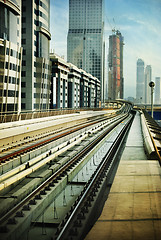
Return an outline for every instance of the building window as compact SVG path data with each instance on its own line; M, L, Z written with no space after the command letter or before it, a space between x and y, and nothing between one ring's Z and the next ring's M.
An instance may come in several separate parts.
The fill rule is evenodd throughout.
M26 44L26 39L22 39L21 42L22 44Z
M21 96L22 98L26 98L26 93L25 92L21 92Z
M26 28L22 28L22 34L25 34L26 32Z
M23 6L22 8L22 12L26 12L26 6Z
M22 17L22 23L26 23L26 17Z
M5 69L8 69L8 62L6 62Z
M21 107L22 109L26 109L26 104L25 103L21 103Z
M26 71L22 71L21 74L22 77L26 77Z
M26 66L26 60L22 60L22 66Z
M6 48L6 55L9 55L9 48Z
M23 87L26 87L26 82L21 82L21 86Z

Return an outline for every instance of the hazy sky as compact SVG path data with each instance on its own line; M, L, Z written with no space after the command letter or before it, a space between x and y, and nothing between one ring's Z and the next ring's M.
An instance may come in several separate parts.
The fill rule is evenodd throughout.
M145 65L152 65L152 80L155 81L155 77L161 77L161 0L105 0L105 32L106 54L106 59L108 52L108 42L109 36L112 32L111 29L115 27L117 29L121 32L124 37L124 97L132 96L136 98L136 62L139 57L144 61ZM60 56L64 55L65 59L67 54L67 42L68 22L68 18L69 0L51 0L51 16L50 29L52 36L51 45L50 47ZM105 68L107 74L108 67Z

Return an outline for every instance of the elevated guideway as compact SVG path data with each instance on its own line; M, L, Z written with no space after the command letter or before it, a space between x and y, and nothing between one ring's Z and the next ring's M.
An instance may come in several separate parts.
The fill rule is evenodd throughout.
M134 111L131 106L125 104L120 109L78 112L73 114L33 119L2 124L1 133L7 134L6 139L12 138L13 144L2 145L0 156L1 162L0 167L1 191L0 197L1 209L0 239L20 239L21 234L26 239L44 240L51 239L68 239L60 237L69 234L69 238L74 240L91 239L160 239L161 207L161 172L160 168L161 140L161 129L143 110ZM97 220L96 216L103 205L106 200L101 216ZM19 129L19 141L15 136L13 129ZM88 234L89 227L97 221ZM42 234L42 229L46 231L46 235ZM9 150L9 156L4 160ZM74 216L73 209L77 209ZM23 200L25 204L22 208ZM111 184L114 176L112 187Z
M117 172L108 197L106 201L101 215L91 230L86 237L85 240L106 240L104 239L113 240L126 240L135 239L140 240L144 239L149 240L160 239L161 233L161 169L158 160L148 159L148 157L145 153L140 120L140 114L137 112L129 133L121 159Z

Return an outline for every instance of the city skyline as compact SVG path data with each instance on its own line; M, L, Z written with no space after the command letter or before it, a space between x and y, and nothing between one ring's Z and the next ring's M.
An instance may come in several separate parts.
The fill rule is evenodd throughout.
M113 0L105 1L105 30L106 52L106 59L108 52L108 40L109 36L112 32L113 28L120 30L124 38L125 45L124 48L124 77L125 81L124 86L124 95L126 99L129 96L136 97L136 62L138 58L144 59L145 65L151 65L153 70L152 73L152 80L155 81L155 77L160 77L161 75L160 65L161 59L161 53L159 56L159 52L161 52L160 40L161 34L159 29L161 20L160 12L161 8L161 2L158 0L153 1L147 0L143 1L139 0L135 1L129 0L119 0L111 1ZM68 0L62 0L60 1L51 1L51 20L50 27L52 38L50 48L55 50L53 51L58 54L62 56L67 57L67 40L68 22L69 24L68 16L69 12ZM106 78L108 73L107 64L107 60L106 63Z

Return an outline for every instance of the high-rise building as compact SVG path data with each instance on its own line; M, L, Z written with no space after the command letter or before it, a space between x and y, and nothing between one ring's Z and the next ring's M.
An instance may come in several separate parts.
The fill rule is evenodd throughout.
M67 41L67 61L72 63L76 65L77 67L82 69L91 74L95 77L99 79L101 83L101 100L104 101L104 55L105 47L103 37L104 39L104 25L103 18L104 0L93 0L95 1L87 0L69 0L69 27Z
M146 104L150 104L151 100L150 99L150 89L149 84L152 80L152 70L151 65L147 65L145 69L145 102Z
M15 111L21 111L21 60L22 56L21 39L21 0L13 0L8 1L0 0L0 112Z
M156 77L155 80L155 104L161 104L161 78L160 77Z
M123 91L124 87L123 68L123 47L124 43L123 42L124 40L122 35L121 35L120 31L116 31L111 35L109 37L109 46L108 65L108 99L113 99L111 100L119 99L119 98L123 99L123 95L124 95Z
M139 103L144 103L145 99L145 89L144 74L144 61L142 59L138 59L137 62L137 69L136 84L136 102Z
M37 0L23 0L22 3L22 41L21 41L23 49L22 70L22 83L21 85L22 95L21 103L22 110L37 110L48 109L50 105L50 70L49 47L49 42L51 38L50 29L50 0L45 0L41 1Z

